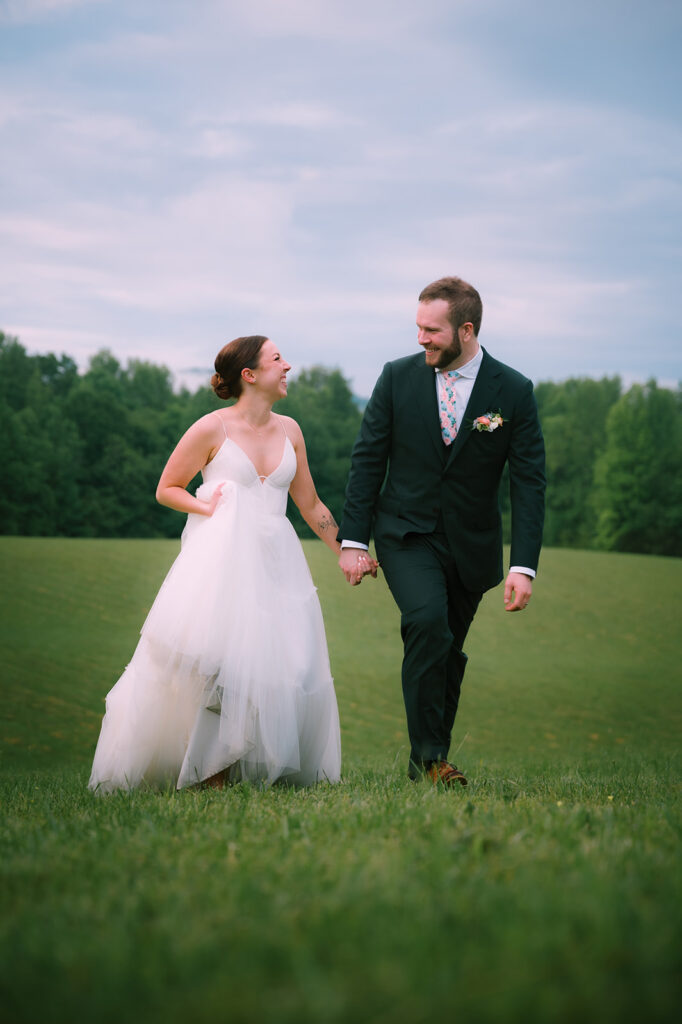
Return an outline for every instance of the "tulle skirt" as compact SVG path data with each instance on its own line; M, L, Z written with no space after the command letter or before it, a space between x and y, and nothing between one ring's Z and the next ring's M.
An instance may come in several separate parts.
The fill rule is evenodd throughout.
M231 778L302 785L340 778L340 739L338 713L319 602L299 540L285 516L271 513L258 494L228 481L213 517L189 515L180 553L163 584L142 629L140 641L128 667L106 698L106 710L89 785L100 792L137 786L142 783L190 786L228 768ZM207 498L211 488L205 483L196 496Z

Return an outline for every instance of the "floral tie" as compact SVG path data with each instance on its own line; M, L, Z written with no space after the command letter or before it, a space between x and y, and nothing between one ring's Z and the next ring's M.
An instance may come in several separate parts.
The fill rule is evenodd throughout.
M442 436L445 444L450 445L456 437L457 431L456 406L455 381L461 376L457 370L441 372L443 386L440 392L439 410Z

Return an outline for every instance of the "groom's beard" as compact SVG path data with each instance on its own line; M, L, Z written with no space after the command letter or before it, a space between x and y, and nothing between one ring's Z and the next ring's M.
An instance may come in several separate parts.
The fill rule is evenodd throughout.
M435 364L435 367L442 370L446 368L455 360L460 357L462 350L461 342L458 337L455 337L451 346L442 350Z

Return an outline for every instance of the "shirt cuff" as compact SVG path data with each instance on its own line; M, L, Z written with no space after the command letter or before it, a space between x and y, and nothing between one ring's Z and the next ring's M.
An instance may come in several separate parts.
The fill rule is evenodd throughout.
M360 549L367 551L368 549L368 545L358 542L351 540L345 539L341 541L341 546L342 550L348 548Z
M527 567L521 566L511 566L508 572L515 572L524 574L532 578L536 578L536 571Z

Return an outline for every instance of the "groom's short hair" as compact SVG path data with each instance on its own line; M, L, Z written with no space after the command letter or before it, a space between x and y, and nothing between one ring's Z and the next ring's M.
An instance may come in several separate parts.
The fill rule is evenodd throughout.
M440 299L446 300L449 307L449 318L455 333L463 323L472 323L475 336L479 334L482 317L482 302L478 291L471 285L459 277L444 277L424 287L419 296L419 302L430 302Z

